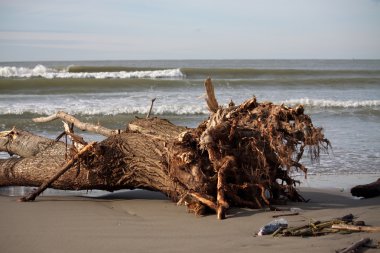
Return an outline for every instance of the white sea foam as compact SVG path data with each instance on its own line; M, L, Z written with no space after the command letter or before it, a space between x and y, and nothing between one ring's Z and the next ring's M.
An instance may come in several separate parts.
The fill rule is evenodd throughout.
M283 101L284 104L291 106L293 106L301 104L308 107L319 108L372 108L380 106L380 100L341 100L319 99L302 98L300 99L294 99Z
M46 103L46 101L33 101L15 104L8 104L6 107L0 100L0 115L30 113L44 115L49 115L61 110L74 115L107 115L130 114L146 114L149 109L149 105L146 104L147 99L143 102L136 101L133 103L131 102L123 103L118 100L102 100L102 101L95 99L93 101L85 100L63 100L57 97L56 100ZM159 115L169 114L176 115L208 114L206 106L188 103L189 104L181 105L177 104L169 105L167 104L155 105L153 109L153 113Z
M48 73L54 71L49 69L42 65L37 65L33 68L19 67L10 66L0 67L0 77L7 77L5 78L14 77L24 77L22 78L29 77L34 77L46 75Z
M106 115L129 114L146 114L149 109L149 105L150 97L156 96L159 98L153 109L153 113L160 115L168 114L181 115L208 114L205 104L190 95L188 98L181 97L181 103L177 102L179 98L177 94L170 95L162 93L145 92L140 94L119 93L108 93L72 95L26 95L22 94L10 95L0 95L0 115L9 114L21 114L25 113L44 114L51 114L57 111L62 110L72 114L93 115L101 114ZM306 107L317 108L330 108L334 110L339 110L349 108L374 111L380 110L380 100L352 101L354 100L347 101L316 99L295 99L283 101L284 104L291 106L302 104Z
M184 77L183 73L178 69L150 70L152 71L134 71L126 72L128 71L108 72L87 72L71 73L66 70L58 70L46 67L42 65L37 65L33 68L18 67L10 66L0 67L0 77L5 78L23 78L40 77L49 79L60 78L88 78L101 79L112 78L119 79L142 78L180 78Z
M149 111L149 106L142 102L133 104L131 103L124 104L117 101L97 101L96 99L93 101L82 100L76 101L61 101L59 98L57 101L48 103L48 107L43 101L40 105L37 101L30 103L22 103L5 106L0 105L0 115L9 114L21 114L25 113L42 114L52 114L59 110L63 110L71 114L92 115L96 115L100 114L105 115L130 114L145 114ZM159 115L171 114L176 115L188 115L203 114L207 115L208 113L206 106L202 104L192 104L190 101L186 104L163 104L154 106L153 113ZM359 106L356 104L362 104L359 108L368 108L364 106L373 103L358 103L360 102L346 103L337 101L332 105L325 101L319 103L313 102L313 105L299 101L292 101L294 102L284 104L291 105L302 104L305 106L312 106L313 108L330 107L328 108L335 107L336 109L343 108L355 108ZM377 105L380 105L378 100Z

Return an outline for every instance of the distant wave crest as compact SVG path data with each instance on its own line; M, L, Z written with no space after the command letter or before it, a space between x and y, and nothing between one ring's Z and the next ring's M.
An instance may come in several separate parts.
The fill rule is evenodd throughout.
M301 104L308 107L317 108L372 108L379 107L380 105L380 100L364 100L360 101L352 100L343 101L339 100L319 99L300 98L302 99L293 99L284 101L283 103L288 105L290 106L294 106L300 104Z
M180 69L147 70L145 71L128 71L106 72L83 72L73 73L66 70L57 70L52 68L48 68L43 65L37 65L33 68L19 67L10 66L0 67L0 78L27 78L40 77L49 79L60 78L85 78L104 79L108 78L121 79L144 78L183 78L184 76Z

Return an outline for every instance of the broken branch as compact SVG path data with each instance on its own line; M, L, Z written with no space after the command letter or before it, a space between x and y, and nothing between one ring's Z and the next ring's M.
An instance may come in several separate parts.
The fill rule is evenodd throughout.
M206 97L206 102L210 111L211 112L215 113L218 109L219 108L217 100L215 96L214 89L211 79L212 78L207 78L204 84L206 88L207 98Z
M153 98L151 101L151 105L148 113L146 117L148 119L150 116L151 112L153 108L153 105L156 99L157 98Z
M79 120L73 116L62 111L58 111L58 112L52 115L45 117L34 118L33 121L39 123L43 123L52 121L57 119L61 119L67 122L75 124L76 127L82 130L86 130L87 131L96 133L108 137L112 135L118 134L118 130L113 130L99 125L95 125L90 123L84 123Z
M360 231L367 232L380 232L380 227L363 226L359 226L347 224L335 224L331 226L333 227L331 228L335 229L344 230L353 231L362 232Z

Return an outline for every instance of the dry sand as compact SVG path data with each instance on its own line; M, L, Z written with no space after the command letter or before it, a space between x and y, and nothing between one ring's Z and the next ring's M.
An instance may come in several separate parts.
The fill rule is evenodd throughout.
M376 245L380 240L380 233L355 233L346 235L334 234L319 237L299 238L292 237L274 238L270 236L255 236L261 226L271 221L274 212L246 209L234 209L229 212L228 219L219 222L215 216L197 217L186 212L186 208L177 206L159 193L136 190L109 194L101 197L43 196L31 203L22 203L16 202L17 197L0 196L0 252L66 252L222 252L280 252L284 253L297 252L335 252L365 237L370 237ZM311 220L326 220L351 213L369 225L380 226L380 198L366 199L354 199L347 193L334 189L326 190L307 188L302 188L303 197L312 199L309 203L289 203L287 207L298 207L304 210L300 215L285 217L291 226L301 225ZM375 249L369 249L364 252L380 252Z

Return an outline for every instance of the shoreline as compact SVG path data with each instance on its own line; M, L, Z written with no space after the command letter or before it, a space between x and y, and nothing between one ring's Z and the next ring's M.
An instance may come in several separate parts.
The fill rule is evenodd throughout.
M272 216L275 212L243 208L233 208L229 210L226 221L217 220L215 215L197 217L187 212L185 206L177 206L160 193L139 190L111 193L96 197L76 196L41 196L35 202L23 203L16 202L17 197L0 196L0 232L0 251L5 252L145 252L193 252L197 251L208 252L274 252L280 250L285 253L306 251L311 252L333 252L348 246L364 237L370 237L376 245L380 240L380 233L329 234L324 236L303 238L295 237L286 237L274 238L270 236L254 236L262 226L273 220ZM298 216L283 217L289 222L289 226L296 226L312 220L326 220L352 213L359 220L364 220L367 225L380 226L380 198L364 199L354 199L346 192L335 189L300 188L301 194L307 199L312 199L307 203L299 203L289 202L285 207L294 207L303 209ZM367 249L367 253L376 252L376 249Z
M344 192L350 195L350 189L355 186L374 182L380 177L380 173L368 173L366 174L315 174L307 175L306 179L304 175L298 175L294 176L294 179L299 180L302 184L297 185L297 189L304 189L311 188L309 189L330 190ZM99 197L104 195L120 193L129 190L120 190L113 193L101 190L75 191L56 190L48 187L40 196L66 196L89 197ZM37 187L12 186L7 187L0 187L0 196L16 197L20 197L25 195Z
M306 179L304 175L296 176L293 177L301 182L301 188L306 188L329 189L339 189L340 191L344 191L350 193L350 189L355 186L365 184L371 183L375 181L380 177L380 173L365 173L361 174L357 173L349 174L315 174L308 174Z

